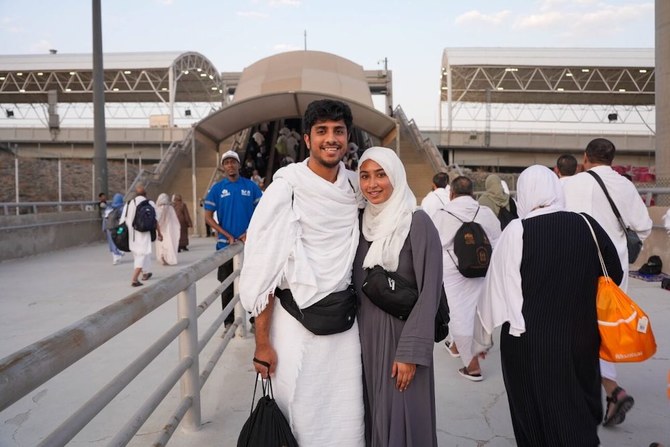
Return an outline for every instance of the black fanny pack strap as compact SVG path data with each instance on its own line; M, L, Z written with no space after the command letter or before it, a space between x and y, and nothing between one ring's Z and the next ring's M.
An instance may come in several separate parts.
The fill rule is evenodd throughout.
M601 187L612 209L624 232L628 229L625 224L617 207L609 194L607 189L599 175L591 170L585 171L592 176Z

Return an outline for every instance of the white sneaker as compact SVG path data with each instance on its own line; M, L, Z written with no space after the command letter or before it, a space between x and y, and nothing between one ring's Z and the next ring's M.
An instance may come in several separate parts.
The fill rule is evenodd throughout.
M113 255L113 265L115 265L119 264L122 257L122 254L121 256L114 254Z

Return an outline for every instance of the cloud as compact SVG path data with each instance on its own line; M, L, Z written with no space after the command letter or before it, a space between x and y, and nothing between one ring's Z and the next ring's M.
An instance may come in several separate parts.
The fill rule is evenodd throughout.
M557 24L566 19L566 15L556 11L550 11L545 13L523 16L515 23L515 27L522 28L538 28L550 26Z
M270 18L268 14L255 11L240 11L236 12L237 16L249 18L254 19L265 19Z
M502 23L510 14L510 10L505 10L492 14L484 14L477 10L471 10L459 16L455 19L455 23L459 25L463 24L480 22L481 23L492 25L497 25Z
M290 6L294 7L296 6L300 6L301 2L301 0L269 0L269 5L274 7L281 6Z

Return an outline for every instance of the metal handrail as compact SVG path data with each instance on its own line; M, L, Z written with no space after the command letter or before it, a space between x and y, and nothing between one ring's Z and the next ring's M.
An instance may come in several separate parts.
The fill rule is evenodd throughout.
M83 211L87 211L87 207L91 207L91 211L98 207L98 201L53 201L49 202L43 201L45 202L0 202L0 206L3 210L3 215L13 215L8 211L12 208L18 210L25 208L30 209L32 214L38 214L38 207L47 208L56 208L52 211L60 212L64 207L78 207Z
M409 120L399 104L394 111L394 117L398 117L400 121L409 132L409 134L414 143L414 146L425 153L434 172L447 172L448 168L437 146L428 138L423 138L423 137L416 123L413 119Z
M176 410L153 445L164 445L183 418L187 429L194 430L200 426L200 391L220 357L236 329L239 335L244 336L243 312L239 304L238 277L242 262L243 244L236 243L166 278L98 311L59 331L0 360L0 411L5 409L95 350L176 296L178 304L178 320L146 350L41 442L39 446L61 446L66 444L98 414L148 365L178 336L180 361L167 375L165 379L116 435L110 445L126 445L177 382L182 379L181 400ZM200 303L196 302L196 282L231 258L234 262L234 272ZM205 332L202 338L198 340L197 319L231 283L234 283L235 297ZM235 306L235 321L225 334L203 372L199 372L199 355Z

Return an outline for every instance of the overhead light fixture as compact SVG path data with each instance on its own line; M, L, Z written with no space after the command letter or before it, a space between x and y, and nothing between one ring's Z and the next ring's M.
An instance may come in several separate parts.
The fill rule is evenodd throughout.
M647 73L647 70L645 69L640 69L639 72L642 73Z
M201 77L205 77L208 75L205 73L201 73L200 75Z
M449 89L448 88L447 86L443 86L442 85L441 90L445 91Z
M9 118L14 118L14 111L11 109L7 109L5 110L6 114L6 117Z
M190 117L192 114L190 109L186 109L184 113L186 115L184 116Z
M24 93L25 93L25 89L20 89L19 92Z
M203 70L200 68L195 69L198 71L196 72L200 72Z
M69 72L70 75L74 75L77 73L74 71Z
M39 76L43 76L43 72L38 72L37 75Z
M169 90L165 87L162 87L161 89L162 91L166 91Z
M66 88L65 91L67 92L71 92L71 88Z
M217 90L219 89L215 86L214 86L210 88L212 89L210 90Z
M572 73L568 72L566 73L566 77L573 77Z
M518 68L506 68L505 71L508 72L517 72L518 70Z
M564 88L560 87L558 88L557 89L558 92L563 92L564 90Z
M17 72L17 76L21 76L24 74L21 72Z
M626 92L626 89L625 88L621 88L617 91L622 92Z
M209 75L209 79L212 80L213 79L213 75Z
M126 70L125 69L124 74L131 74L131 71L130 70Z
M590 71L590 69L586 68L581 69L581 71L585 73L591 72Z
M3 81L7 78L5 76L0 76L0 81Z
M184 70L183 73L185 74L189 74L189 71L188 70Z
M119 91L119 88L118 88L114 87L116 88L111 89L116 92Z
M610 123L615 122L618 120L618 114L616 113L609 113L607 117Z
M497 90L500 91L504 90L504 88L502 87L497 87Z

